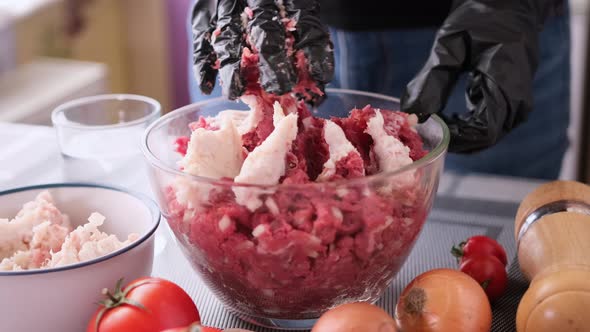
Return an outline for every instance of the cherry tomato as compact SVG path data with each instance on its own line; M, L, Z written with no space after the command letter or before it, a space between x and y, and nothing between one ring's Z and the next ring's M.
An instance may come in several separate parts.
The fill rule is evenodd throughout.
M491 255L496 257L505 267L507 263L507 256L503 247L495 240L489 237L482 235L477 235L468 238L467 240L462 242L457 246L453 246L451 252L458 260L460 265L465 260L475 255Z
M488 255L474 255L463 261L459 268L461 271L469 275L479 283L483 288L491 303L502 296L506 288L508 280L507 273L504 264L494 256Z
M157 332L167 329L178 327L185 327L194 322L200 321L200 316L196 306L189 295L179 286L172 282L164 279L152 277L144 277L133 281L122 289L122 279L118 282L114 292L110 293L106 288L103 292L107 297L101 304L89 322L87 328L87 332L126 332L130 331Z
M169 329L163 330L160 332L219 332L223 331L223 330L216 328L204 326L199 323L201 322L197 322L185 327L180 327Z

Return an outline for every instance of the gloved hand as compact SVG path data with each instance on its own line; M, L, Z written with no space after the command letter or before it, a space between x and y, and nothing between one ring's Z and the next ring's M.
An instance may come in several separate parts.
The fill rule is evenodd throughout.
M314 81L321 88L332 79L334 68L333 50L327 29L319 22L319 5L317 0L283 0L280 7L275 0L220 0L214 1L198 0L194 9L192 22L194 63L194 72L201 91L205 94L210 94L215 84L215 79L218 73L216 62L219 61L219 75L222 87L222 94L230 99L237 99L245 90L245 80L240 65L243 48L247 46L249 42L259 55L260 83L263 89L270 93L280 95L290 92L297 82L298 78L294 53L302 49L307 60L307 70ZM293 33L294 39L293 54L289 54L286 45L286 31L281 18L294 20L295 24ZM246 7L251 9L252 18L245 24L244 16Z
M408 85L402 96L401 105L402 111L417 114L422 122L432 114L441 113L460 74L469 73L466 95L468 112L463 114L441 115L449 127L451 134L450 152L474 152L492 146L507 133L525 120L533 108L532 89L533 79L538 63L538 34L546 18L559 1L551 0L462 0L454 2L451 12L437 33L431 53L424 67Z

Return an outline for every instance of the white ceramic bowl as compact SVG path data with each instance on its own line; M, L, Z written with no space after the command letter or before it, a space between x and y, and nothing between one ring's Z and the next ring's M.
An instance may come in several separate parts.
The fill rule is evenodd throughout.
M124 283L139 277L151 275L154 253L154 233L160 223L160 213L156 203L146 196L121 189L93 184L49 184L19 188L0 192L0 218L13 218L25 202L32 201L39 192L47 189L52 195L59 210L69 216L73 227L84 224L91 212L99 212L107 218L100 229L105 232L115 234L121 240L126 239L129 233L138 233L139 239L131 244L106 256L72 265L58 268L8 272L0 272L0 331L45 331L78 332L85 331L87 323L97 307L96 303L102 299L101 290L106 287L112 289L118 279L124 278Z

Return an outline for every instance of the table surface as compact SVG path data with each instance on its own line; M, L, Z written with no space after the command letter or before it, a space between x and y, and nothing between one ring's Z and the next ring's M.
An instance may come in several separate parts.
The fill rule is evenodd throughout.
M60 168L61 158L55 132L52 127L0 122L0 190L12 187L43 183L64 181L64 176ZM438 191L439 195L450 196L458 198L468 198L504 202L518 203L531 191L545 181L534 179L492 176L481 174L471 174L461 175L444 172L441 178ZM151 194L148 183L142 176L126 180L122 185Z
M402 288L414 277L420 273L436 267L457 267L454 259L448 252L450 246L473 234L485 234L493 237L503 244L510 258L509 271L511 282L506 296L494 305L494 320L493 331L514 331L514 317L518 300L526 288L526 284L519 272L517 263L514 259L516 252L513 236L513 218L519 203L525 195L544 182L540 180L472 174L461 175L443 172L434 207L415 247L406 263L378 304L391 312ZM0 190L30 185L65 181L57 139L53 128L0 122ZM258 331L271 331L270 329L258 328L248 324L228 313L197 277L175 243L166 224L162 223L157 233L153 275L164 277L176 282L191 295L201 310L204 323L224 328L240 327ZM135 177L128 177L116 184L152 195L145 173L138 172Z

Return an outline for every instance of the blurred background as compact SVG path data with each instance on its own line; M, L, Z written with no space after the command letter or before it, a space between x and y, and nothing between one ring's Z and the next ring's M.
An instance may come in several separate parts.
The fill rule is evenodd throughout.
M0 0L0 122L16 122L50 126L50 113L55 106L73 98L104 93L134 93L152 97L162 103L164 113L189 103L187 72L188 39L186 25L191 0ZM585 101L585 85L587 66L586 45L588 41L590 0L570 0L572 49L571 69L572 75L571 111L574 120L570 129L571 147L564 161L562 178L590 180L590 146L588 130L590 99Z

